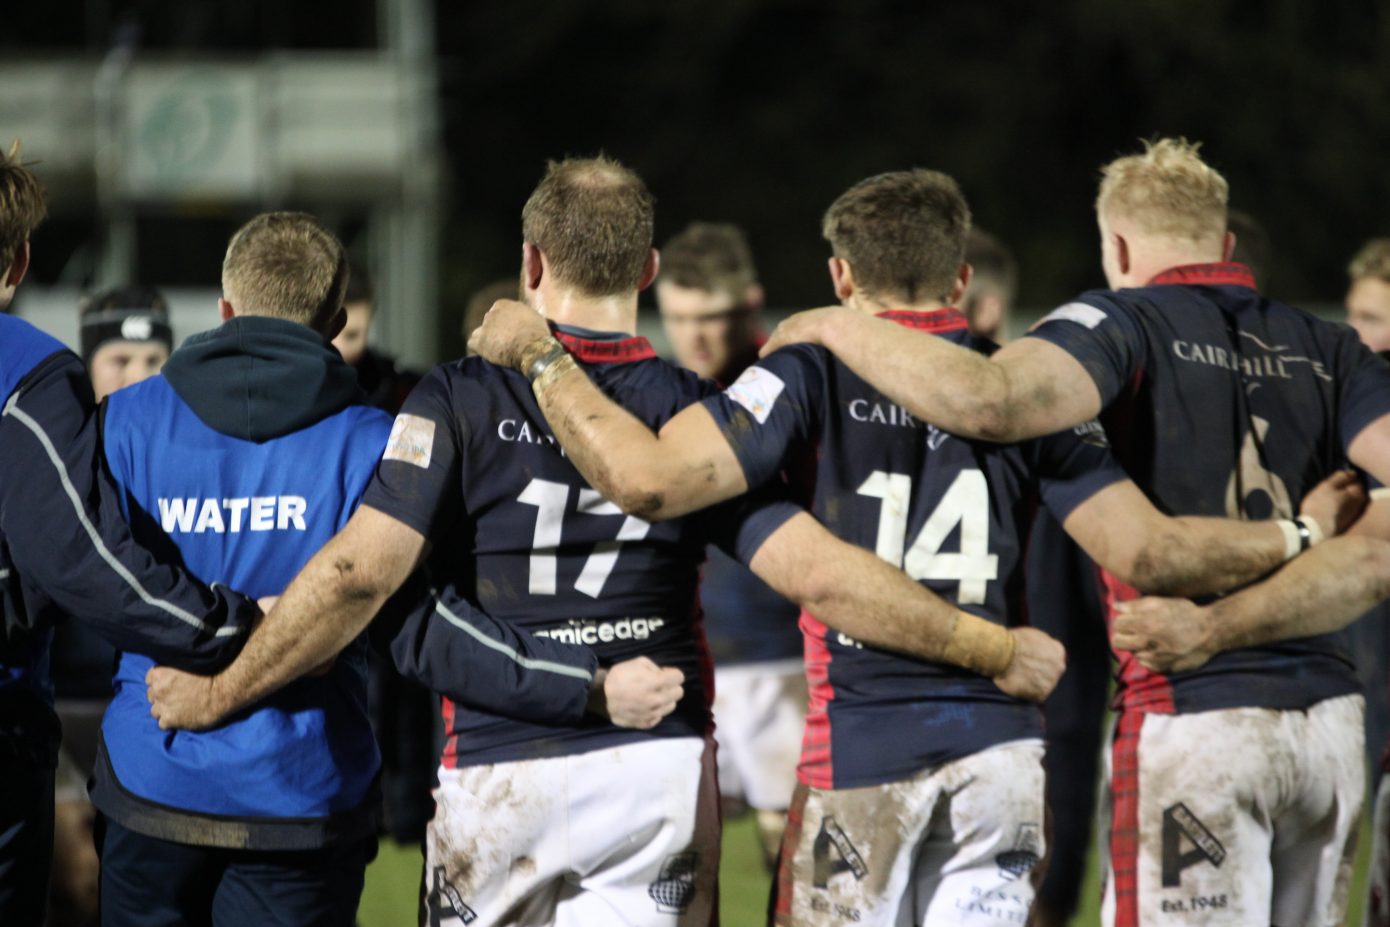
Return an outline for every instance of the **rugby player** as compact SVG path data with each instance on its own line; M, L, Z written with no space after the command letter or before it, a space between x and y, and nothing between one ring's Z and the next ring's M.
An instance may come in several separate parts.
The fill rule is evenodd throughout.
M53 846L54 770L60 732L48 670L53 627L65 615L79 617L117 646L141 647L166 661L192 669L213 669L234 655L258 611L254 603L220 587L206 588L181 569L159 563L131 538L109 479L100 466L94 401L84 365L75 354L28 323L4 313L29 267L31 234L45 216L44 192L36 176L20 162L18 145L0 154L0 348L0 611L4 621L0 642L0 827L0 924L43 923Z
M766 865L774 867L794 784L806 703L797 607L773 591L746 568L711 545L701 577L700 599L715 669L714 714L719 786L727 818L746 809L753 809ZM757 320L764 298L746 236L736 225L695 222L668 241L661 251L661 269L654 289L664 328L678 365L726 387L754 362L765 336Z
M769 349L800 341L817 343L914 414L952 433L1004 442L1052 432L1101 415L1125 468L1157 503L1173 513L1288 519L1312 485L1351 461L1384 483L1390 471L1390 373L1351 333L1259 295L1246 268L1226 262L1233 244L1226 222L1228 184L1185 140L1164 139L1105 167L1096 204L1108 290L1088 292L1054 311L1028 334L990 358L837 307L793 316L773 335ZM1196 671L1166 675L1148 671L1132 654L1119 650L1120 718L1112 753L1112 818L1104 920L1112 924L1228 923L1331 924L1341 920L1363 780L1361 702L1352 659L1335 636L1317 636L1221 653ZM1337 583L1376 582L1349 573L1374 561L1351 550L1369 542L1349 537L1321 563L1335 562ZM1135 589L1112 571L1105 584L1112 600L1133 598ZM1291 552L1319 539L1284 521ZM1321 601L1304 621L1335 610L1333 601ZM1315 574L1316 560L1285 572L1291 576Z
M1350 284L1346 296L1347 320L1370 350L1380 352L1390 350L1390 238L1377 238L1367 242L1348 265Z
M222 327L191 338L171 357L162 374L109 397L101 427L104 451L137 539L178 557L200 576L226 578L258 595L278 592L320 545L348 520L387 442L391 419L365 404L354 373L327 341L342 323L347 267L340 243L311 217L296 213L268 213L252 219L231 238L223 268ZM169 735L151 718L143 684L155 654L136 646L122 652L115 675L115 697L104 719L91 796L100 813L101 913L105 924L354 924L366 862L375 854L377 747L366 717L365 641L359 640L316 676L278 693L214 731ZM446 598L401 621L396 658L427 677L461 647L469 678L434 680L444 692L463 688L513 714L545 720L589 698L596 660L591 652L549 641L523 642ZM513 681L518 664L539 681Z
M818 515L843 538L872 551L995 627L1020 623L1021 553L1031 499L1038 495L1095 559L1130 580L1155 588L1220 589L1264 573L1288 555L1284 525L1248 526L1220 519L1169 519L1159 513L1110 459L1100 427L1091 422L1040 441L1005 448L962 440L914 418L817 347L802 347L766 357L724 392L673 417L657 434L610 401L577 371L536 384L541 407L571 461L624 510L649 518L674 517L735 496L789 468ZM1034 708L1003 697L977 677L871 649L853 636L826 628L813 608L803 618L811 698L798 787L782 852L776 914L784 923L1017 923L1026 917L1033 893L1026 876L1043 850L1041 719ZM907 341L915 328L983 354L992 347L967 335L965 318L953 308L971 276L963 257L970 212L953 180L935 171L914 170L871 177L845 192L826 213L824 232L832 245L831 280L847 311L888 325ZM482 355L522 368L554 350L540 318L519 303L500 302L472 340ZM881 361L895 365L894 348L885 345Z
M657 359L646 340L634 336L638 292L656 276L652 198L637 175L608 159L552 163L523 210L523 291L547 339L546 317L558 327L548 350L527 364L528 377L473 357L442 366L427 376L403 409L362 506L343 531L304 567L228 673L208 679L158 667L149 674L151 711L165 727L203 727L302 674L350 642L432 543L451 579L495 615L542 636L592 645L605 663L626 657L661 661L671 679L668 700L653 702L648 731L620 731L609 725L557 718L554 723L522 723L452 696L443 702L448 736L426 851L425 908L430 923L691 924L710 923L718 858L718 810L709 729L709 681L695 590L706 543L718 537L771 586L849 637L969 668L981 687L1037 701L1051 691L1064 659L1057 642L1029 628L1004 629L940 599L867 551L841 543L793 505L749 503L658 524L627 515L587 485L545 427L532 391L578 371L581 358L600 384L637 414L645 431L714 391L693 375Z

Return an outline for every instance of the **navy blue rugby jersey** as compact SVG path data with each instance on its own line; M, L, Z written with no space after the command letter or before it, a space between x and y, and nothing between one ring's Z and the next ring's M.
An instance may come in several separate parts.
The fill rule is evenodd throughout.
M675 711L649 732L625 730L592 716L575 726L531 724L490 714L444 698L445 766L458 767L570 754L656 737L704 736L710 729L711 668L698 605L697 582L706 544L713 540L745 560L796 510L784 501L750 511L754 503L740 501L682 518L652 523L626 515L587 484L555 441L524 376L473 357L437 367L413 391L396 420L391 441L362 502L404 522L433 541L432 567L493 617L535 634L594 648L603 667L638 655L685 671L685 695ZM654 429L713 390L713 386L658 358L645 339L566 328L555 333L604 392Z
M837 536L874 552L946 599L987 620L1013 627L1026 622L1022 560L1029 523L1040 499L1061 520L1098 490L1125 477L1107 451L1103 432L1094 424L1031 442L1005 446L963 440L914 419L818 346L794 345L763 359L723 393L705 401L736 453L751 486L760 485L786 467L801 501ZM1039 707L1010 697L983 676L951 666L920 661L866 646L803 613L801 620L810 699L799 777L817 788L849 788L883 784L1008 741L1042 736ZM931 312L889 312L885 317L987 353L995 346L968 334L964 317L954 309Z
M1182 266L1161 274L1144 287L1086 293L1046 316L1030 334L1061 347L1082 363L1098 386L1104 408L1101 417L1123 467L1163 510L1174 515L1226 516L1253 519L1292 517L1306 492L1345 462L1346 447L1364 427L1390 410L1390 368L1360 344L1354 332L1261 296L1244 265L1225 263ZM1341 633L1222 653L1198 670L1167 675L1148 672L1129 653L1119 653L1119 704L1133 710L1178 713L1237 707L1300 709L1327 698L1358 691L1354 667ZM1104 573L1106 592L1112 603L1137 593Z

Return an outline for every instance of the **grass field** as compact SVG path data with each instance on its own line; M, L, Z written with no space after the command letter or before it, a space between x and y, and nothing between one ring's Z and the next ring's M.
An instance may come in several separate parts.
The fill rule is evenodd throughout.
M726 826L721 867L721 927L762 927L770 883L762 864L751 817L745 817ZM422 863L419 851L383 841L380 854L368 871L365 891L359 913L360 927L403 927L416 924L417 896ZM1363 822L1347 925L1359 925L1365 890L1366 863L1370 841L1369 824ZM1072 927L1094 927L1099 924L1099 874L1094 853L1082 892L1082 909L1072 923Z

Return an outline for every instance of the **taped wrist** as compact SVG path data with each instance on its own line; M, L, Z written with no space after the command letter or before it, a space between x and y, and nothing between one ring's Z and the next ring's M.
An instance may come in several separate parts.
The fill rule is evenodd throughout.
M518 368L532 383L552 364L561 357L568 355L563 345L555 337L547 335L525 345L518 354Z
M1015 638L1008 629L968 613L962 613L958 617L942 654L942 661L977 672L989 678L995 678L1004 674L1012 663L1016 646Z

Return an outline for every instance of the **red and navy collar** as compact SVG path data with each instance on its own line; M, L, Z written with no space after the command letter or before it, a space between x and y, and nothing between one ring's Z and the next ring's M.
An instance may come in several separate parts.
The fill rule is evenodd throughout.
M951 307L927 311L907 310L889 310L875 314L879 317L910 328L923 330L933 333L947 333L966 329L968 325L966 318L958 309Z
M641 336L616 338L611 340L604 340L584 338L556 329L553 334L577 360L586 363L628 363L655 358L657 355L647 339Z
M1158 274L1149 281L1148 285L1162 285L1167 284L1216 286L1221 285L1232 285L1256 289L1256 281L1252 272L1246 265L1236 262L1214 262L1177 266Z

